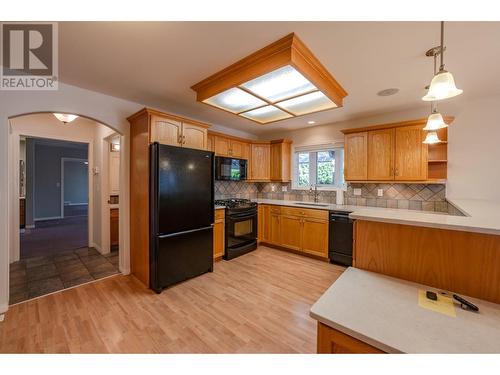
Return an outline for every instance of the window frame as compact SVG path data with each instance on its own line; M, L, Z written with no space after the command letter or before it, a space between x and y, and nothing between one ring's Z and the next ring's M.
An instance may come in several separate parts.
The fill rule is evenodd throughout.
M306 186L300 186L298 178L299 170L298 166L299 164L298 157L299 159L299 153L309 153L309 181L317 181L317 153L323 151L334 151L335 168L334 175L334 184L324 185L317 185L317 189L321 191L331 191L346 190L346 186L343 173L344 165L344 144L331 144L311 146L301 147L293 147L292 168L292 190L309 190L312 185Z

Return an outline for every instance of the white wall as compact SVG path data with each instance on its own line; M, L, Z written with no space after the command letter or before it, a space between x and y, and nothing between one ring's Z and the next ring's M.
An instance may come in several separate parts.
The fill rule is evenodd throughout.
M449 129L447 197L451 198L482 199L500 202L500 94L468 101L466 106L462 107L453 124Z
M0 91L0 314L8 310L9 280L9 246L10 236L18 234L18 228L12 231L12 225L9 220L12 209L11 205L8 201L8 193L13 187L14 183L9 180L9 138L10 132L9 117L38 112L63 112L84 115L113 128L121 134L121 138L123 161L121 165L121 184L124 188L121 193L120 210L120 232L129 234L129 191L128 187L129 175L129 125L126 118L143 107L139 104L72 86L60 83L58 91ZM129 273L130 268L128 255L129 251L129 236L120 236L120 268L123 273Z

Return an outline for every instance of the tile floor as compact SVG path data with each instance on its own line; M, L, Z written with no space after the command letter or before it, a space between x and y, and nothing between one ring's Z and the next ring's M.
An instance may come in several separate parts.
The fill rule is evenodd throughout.
M118 252L114 251L104 256L93 248L84 247L74 250L69 250L50 256L40 256L23 259L10 265L10 304L14 304L26 300L84 283L119 273L118 266Z

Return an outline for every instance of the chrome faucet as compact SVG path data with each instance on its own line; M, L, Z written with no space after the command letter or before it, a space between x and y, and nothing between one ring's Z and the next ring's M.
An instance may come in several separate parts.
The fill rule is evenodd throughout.
M317 186L315 183L314 187L314 191L313 189L313 185L310 185L309 194L312 195L313 195L314 201L316 203L318 203L319 199L318 190L317 191Z

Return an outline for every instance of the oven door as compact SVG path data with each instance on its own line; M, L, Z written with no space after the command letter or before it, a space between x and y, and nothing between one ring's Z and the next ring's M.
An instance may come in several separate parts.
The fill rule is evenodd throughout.
M226 248L230 249L240 247L256 241L257 235L257 212L255 211L250 212L229 214L226 218Z

